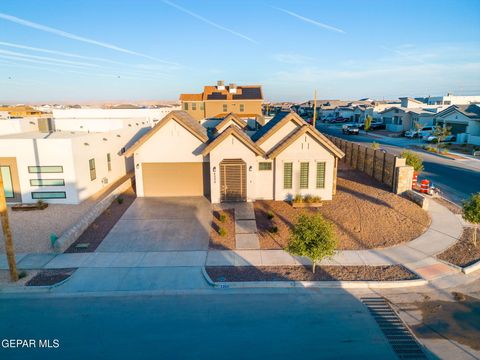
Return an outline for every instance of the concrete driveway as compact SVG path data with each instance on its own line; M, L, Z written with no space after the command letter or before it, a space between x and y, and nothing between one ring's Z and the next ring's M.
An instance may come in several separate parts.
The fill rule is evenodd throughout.
M211 204L205 197L173 197L171 198L137 198L113 228L97 249L96 252L128 252L177 251L207 250L208 246L211 217Z

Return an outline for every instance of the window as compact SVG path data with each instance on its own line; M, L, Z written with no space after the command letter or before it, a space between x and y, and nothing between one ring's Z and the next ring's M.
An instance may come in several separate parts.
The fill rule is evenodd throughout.
M270 162L260 162L259 165L259 170L262 171L272 170L272 163Z
M317 164L316 183L316 188L321 189L325 188L325 171L326 163L324 162L318 162Z
M184 110L188 110L188 104L186 101L183 106L184 108Z
M309 178L309 163L307 162L304 162L300 163L300 189L306 189L308 188Z
M192 110L195 111L196 109L196 103L192 103L191 106L192 104Z
M65 184L64 180L62 179L31 179L30 181L30 185L33 186L64 186Z
M96 178L95 160L96 159L90 159L89 161L90 177L91 181L95 180Z
M32 199L65 199L66 197L66 193L63 191L52 191L50 192L33 192L31 193L32 197Z
M111 154L109 153L107 153L107 167L108 171L111 171L112 170L111 161Z
M292 172L293 164L291 163L284 163L284 189L292 189Z
M13 183L11 175L10 167L8 166L0 166L1 175L2 175L4 191L6 199L7 198L14 198L14 194Z
M228 110L228 108L227 104L223 104L223 112L227 112Z
M240 112L244 112L244 104L240 104L239 107Z
M204 102L200 103L200 110L202 110L203 112L204 108L204 103L202 103Z
M63 166L28 166L28 172L31 173L63 173Z

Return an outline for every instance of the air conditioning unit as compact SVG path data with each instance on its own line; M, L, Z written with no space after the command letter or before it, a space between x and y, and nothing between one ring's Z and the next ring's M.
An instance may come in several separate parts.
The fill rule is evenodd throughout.
M108 178L104 177L103 179L102 177L101 183L104 185L108 184Z

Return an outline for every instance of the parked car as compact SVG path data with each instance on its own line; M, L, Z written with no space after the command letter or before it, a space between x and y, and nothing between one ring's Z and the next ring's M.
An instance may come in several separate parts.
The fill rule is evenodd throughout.
M434 127L432 126L424 126L422 129L418 130L418 137L425 138L427 138L432 135L433 131L434 131Z
M357 125L353 124L347 124L342 126L342 131L344 134L351 135L358 135L359 133L359 129Z
M449 135L445 137L444 137L441 142L452 142L456 141L456 136L454 135ZM437 138L439 137L435 136L431 135L426 138L426 142L433 143L437 143L439 139Z
M417 138L419 135L418 131L414 129L412 129L407 131L406 131L404 135L405 137L410 138Z
M386 125L382 122L374 122L376 121L372 122L370 128L371 130L375 130L386 129Z
M329 121L332 123L343 123L349 120L346 118L340 117L336 117L338 118L335 118Z

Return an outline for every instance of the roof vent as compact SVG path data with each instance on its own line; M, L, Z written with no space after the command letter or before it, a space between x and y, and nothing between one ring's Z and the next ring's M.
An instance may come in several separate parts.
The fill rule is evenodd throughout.
M218 82L217 80L217 87L216 85L217 90L225 90L224 80L223 82L223 80L219 80Z
M233 94L236 94L237 92L237 88L236 84L232 83L230 83L229 86L229 92Z

